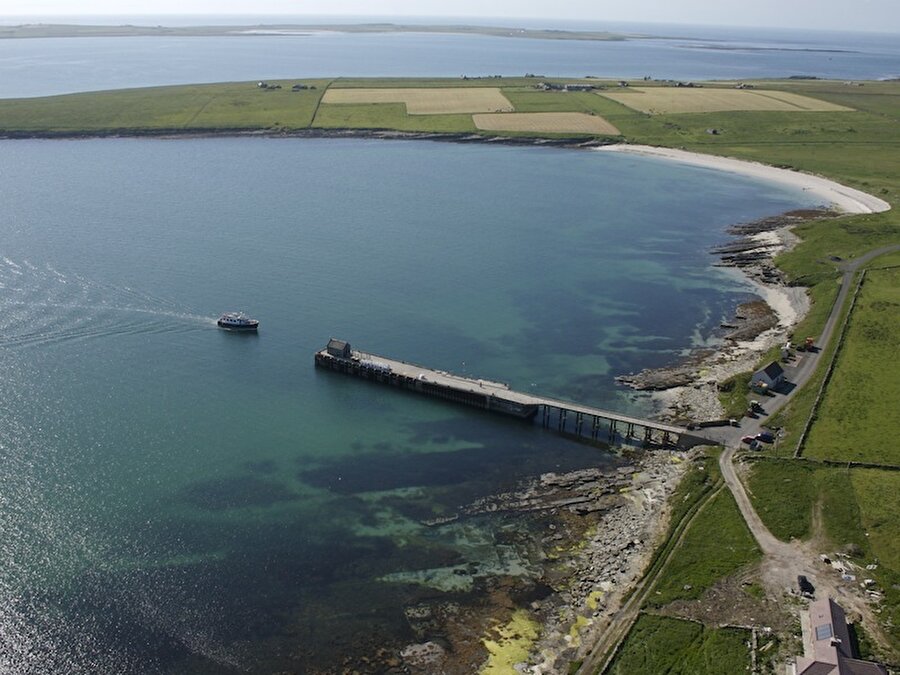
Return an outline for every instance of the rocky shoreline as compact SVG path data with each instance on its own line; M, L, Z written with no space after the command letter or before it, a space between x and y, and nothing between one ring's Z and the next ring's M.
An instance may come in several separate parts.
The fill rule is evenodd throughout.
M261 129L231 128L193 128L189 129L171 128L145 129L112 128L99 130L51 131L0 131L0 140L81 140L111 138L151 138L167 140L182 139L236 137L328 139L350 138L392 140L425 140L458 143L483 143L497 145L530 146L541 146L574 149L594 149L610 145L613 141L590 136L551 138L532 136L506 136L488 135L472 132L412 132L384 129L329 128L283 129L279 128Z
M720 257L717 266L733 268L750 280L764 299L740 304L735 310L733 318L721 324L721 345L715 348L697 348L678 362L667 366L619 376L615 380L637 390L652 391L662 419L678 421L699 421L721 418L723 411L718 399L717 384L734 375L754 369L762 355L774 345L783 343L798 320L808 311L809 303L803 288L787 286L786 276L774 265L774 256L793 247L798 238L789 231L794 225L810 220L834 217L836 212L825 209L805 209L728 227L728 233L739 238L735 242L712 249L711 253Z
M493 641L501 652L511 642L522 641L523 625L533 626L534 634L518 647L520 660L507 665L522 673L546 674L563 672L593 644L594 635L615 612L633 583L638 579L667 528L668 500L687 464L684 454L662 450L636 452L627 464L608 471L591 468L563 473L549 473L520 483L514 490L485 497L459 509L458 519L503 515L538 525L538 534L528 536L536 574L483 580L479 590L487 600L482 607L467 607L452 601L419 602L404 609L410 628L419 639L386 656L381 672L417 674L466 674L479 671L496 656L486 643ZM431 527L454 526L455 518ZM515 631L505 627L512 623L519 626Z

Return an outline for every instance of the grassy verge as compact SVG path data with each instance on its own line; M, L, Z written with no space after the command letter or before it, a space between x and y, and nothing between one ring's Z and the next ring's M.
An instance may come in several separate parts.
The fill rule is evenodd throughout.
M718 580L759 559L761 553L744 521L730 492L722 490L706 504L693 521L680 545L661 573L647 600L647 605L660 607L676 599L697 599Z
M750 497L756 511L772 534L784 541L807 538L811 534L812 512L819 493L816 481L818 469L809 463L789 461L760 461L754 462L748 483Z
M862 527L855 493L850 481L850 474L844 469L805 462L762 459L753 463L748 482L749 493L755 509L768 529L781 540L806 539L812 535L814 509L819 508L823 533L835 550L866 551L867 543Z
M668 530L661 545L654 553L644 575L647 579L653 579L662 566L664 561L676 543L686 523L697 509L701 507L712 491L721 486L722 482L715 452L703 456L687 470L669 500L671 511ZM631 594L633 590L625 595L626 600Z
M733 674L747 671L750 659L748 644L750 639L750 631L727 628L709 628L694 622L642 613L626 638L621 649L606 672L617 675L629 675L665 673L672 675L696 675Z
M819 365L804 387L796 392L792 399L778 412L769 418L768 425L774 428L780 427L784 429L783 436L779 443L783 453L793 453L812 410L816 398L826 374L828 364L837 348L837 335L834 335L830 343L819 355ZM839 288L837 283L827 280L813 287L811 295L818 300L813 305L815 312L798 325L794 335L804 337L809 336L818 337L832 308ZM838 319L838 327L842 323L849 309L849 300L842 309Z
M747 372L735 375L723 381L718 384L719 398L725 412L725 417L739 419L746 413L750 399L749 386L752 373Z

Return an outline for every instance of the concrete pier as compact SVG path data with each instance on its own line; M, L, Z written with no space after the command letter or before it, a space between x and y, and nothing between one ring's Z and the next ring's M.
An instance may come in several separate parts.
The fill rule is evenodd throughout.
M612 442L632 439L651 444L688 448L709 441L698 433L679 426L629 416L585 405L514 391L505 383L466 377L352 349L348 343L332 339L326 348L314 354L316 366L462 404L523 419L539 418L543 426L576 436Z

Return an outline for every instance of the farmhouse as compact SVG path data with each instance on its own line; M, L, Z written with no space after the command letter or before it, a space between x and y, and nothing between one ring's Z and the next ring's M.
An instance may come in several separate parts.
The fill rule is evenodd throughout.
M757 387L760 383L769 389L775 389L785 380L785 374L783 368L776 362L774 361L766 367L754 373L751 379L751 387Z
M804 623L803 637L804 655L797 658L792 670L793 675L887 675L887 670L880 665L855 658L845 614L842 608L828 597L810 604L808 612L808 621Z

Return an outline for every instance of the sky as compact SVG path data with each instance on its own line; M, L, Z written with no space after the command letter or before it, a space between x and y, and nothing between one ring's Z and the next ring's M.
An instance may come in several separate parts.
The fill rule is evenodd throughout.
M534 18L591 21L669 23L874 31L900 33L900 0L493 0L489 2L480 0L340 0L0 0L0 16L87 15L247 14L252 15L337 15L493 18L503 18L514 24L516 18Z

